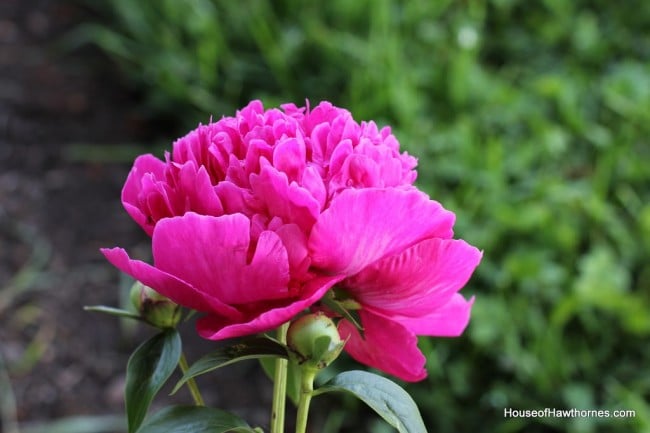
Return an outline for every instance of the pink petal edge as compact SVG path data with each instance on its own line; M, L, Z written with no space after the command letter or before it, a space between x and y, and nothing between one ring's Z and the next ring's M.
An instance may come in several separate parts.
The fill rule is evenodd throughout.
M107 260L123 272L155 290L180 305L203 312L213 312L235 320L241 316L240 312L216 299L206 295L184 281L174 276L164 272L142 261L130 259L126 251L121 248L104 249L100 250Z
M398 314L410 317L417 317L429 314L445 304L467 283L482 257L482 252L462 240L431 238L423 241L395 255L380 260L368 266L357 274L342 283L361 304L385 311L388 314Z
M447 303L429 314L417 318L402 316L391 316L392 319L398 322L417 335L421 335L443 337L458 337L463 333L469 322L470 318L471 309L474 302L474 297L467 300L459 294L455 294Z
M339 332L342 339L348 339L344 349L356 360L361 363L393 375L405 381L412 382L423 380L427 375L425 368L426 359L417 346L417 336L399 323L365 310L360 310L361 323L364 328L364 338L362 338L355 326L346 320L342 320L339 324Z
M240 322L212 315L205 316L197 321L197 331L201 337L211 340L218 340L255 334L272 330L291 319L297 314L321 299L324 294L335 284L343 278L342 276L331 276L327 277L320 277L310 280L303 289L303 297L288 305L261 312L254 312Z
M403 190L392 188L380 189L368 188L359 190L355 189L345 190L332 200L330 207L323 212L312 230L308 243L313 259L313 265L327 273L353 275L373 262L401 251L424 239L433 237L450 238L453 234L452 227L456 216L418 190Z

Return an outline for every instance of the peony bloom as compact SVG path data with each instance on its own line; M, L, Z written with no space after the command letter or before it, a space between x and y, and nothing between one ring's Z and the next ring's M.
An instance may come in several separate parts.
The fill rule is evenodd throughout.
M350 338L345 348L357 360L410 381L424 378L424 358L417 348L416 335L459 335L467 324L471 303L457 294L479 262L481 253L464 242L451 239L454 216L414 187L416 159L399 151L399 144L388 127L378 129L374 122L356 123L349 112L324 101L312 110L289 104L265 111L260 101L254 101L235 115L201 126L175 142L163 161L149 154L137 158L122 191L122 203L131 216L152 238L153 265L130 258L122 248L103 249L104 256L121 270L179 304L203 313L196 326L201 336L215 340L270 331L308 308L322 309L318 302L331 289L355 302L364 328L363 336L346 320L340 321L340 334Z
M340 322L339 328L342 338L349 338L345 350L358 361L396 376L407 381L417 381L426 377L425 358L417 347L417 335L438 336L459 336L468 324L472 300L467 301L457 292L466 284L481 258L480 251L461 240L451 239L454 215L419 191L406 191L390 189L348 190L327 209L313 228L309 241L313 267L326 274L343 274L347 277L336 285L337 298L358 308L363 336L351 322L345 319Z

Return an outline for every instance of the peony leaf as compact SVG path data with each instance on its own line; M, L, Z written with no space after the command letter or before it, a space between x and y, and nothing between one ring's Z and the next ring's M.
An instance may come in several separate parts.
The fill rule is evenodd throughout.
M127 310L106 306L100 305L95 306L84 306L84 311L99 312L120 317L130 318L138 320L142 320L139 314Z
M172 406L164 409L150 417L140 428L137 433L253 433L257 432L244 421L235 415L219 409L199 406Z
M427 431L415 402L399 385L381 376L368 372L356 370L340 373L314 392L314 395L335 391L344 391L352 394L364 402L400 433L426 433Z
M173 329L168 329L156 335L138 347L129 360L127 366L125 397L128 426L128 433L134 433L141 424L153 399L168 379L178 364L181 354L181 340L177 331Z
M341 300L337 299L333 293L333 291L329 291L321 300L322 303L336 313L340 314L344 318L356 327L363 339L364 333L364 329L361 324L361 321L357 310L348 308L346 304L346 300Z
M193 364L185 373L176 385L172 391L173 395L188 380L192 378L236 362L249 359L255 359L271 357L279 357L288 358L287 348L275 340L268 337L252 337L240 340L232 345L220 348L206 355Z

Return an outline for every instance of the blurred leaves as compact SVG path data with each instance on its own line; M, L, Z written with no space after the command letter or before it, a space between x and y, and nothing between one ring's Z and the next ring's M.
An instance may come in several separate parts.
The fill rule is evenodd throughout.
M446 340L421 339L431 376L425 382L409 386L431 431L443 432L467 431L502 432L540 431L587 432L643 432L650 426L650 382L646 377L650 358L650 92L650 2L488 0L484 2L369 0L308 3L291 0L243 0L236 2L209 0L168 0L154 3L113 0L101 5L105 23L87 25L69 36L70 45L94 42L115 60L154 117L179 119L178 136L211 116L230 115L252 98L263 98L265 105L326 99L351 110L357 120L373 119L392 126L404 148L419 158L419 186L457 214L456 234L485 251L483 261L465 294L476 295L473 317L465 338ZM569 408L578 405L638 411L636 418L587 420L503 419L503 408L536 409L547 407ZM360 419L350 432L378 428Z

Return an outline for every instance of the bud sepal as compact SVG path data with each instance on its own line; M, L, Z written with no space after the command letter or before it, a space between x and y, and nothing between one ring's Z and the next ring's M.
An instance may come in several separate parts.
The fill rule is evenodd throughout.
M291 323L287 333L287 343L289 350L290 358L302 368L307 368L318 370L325 368L339 356L346 342L341 339L338 330L335 324L328 316L321 312L317 312L304 315Z
M180 306L151 288L137 281L133 285L130 292L130 299L133 306L139 314L141 319L153 326L162 329L171 328L175 328L182 316L182 310Z

